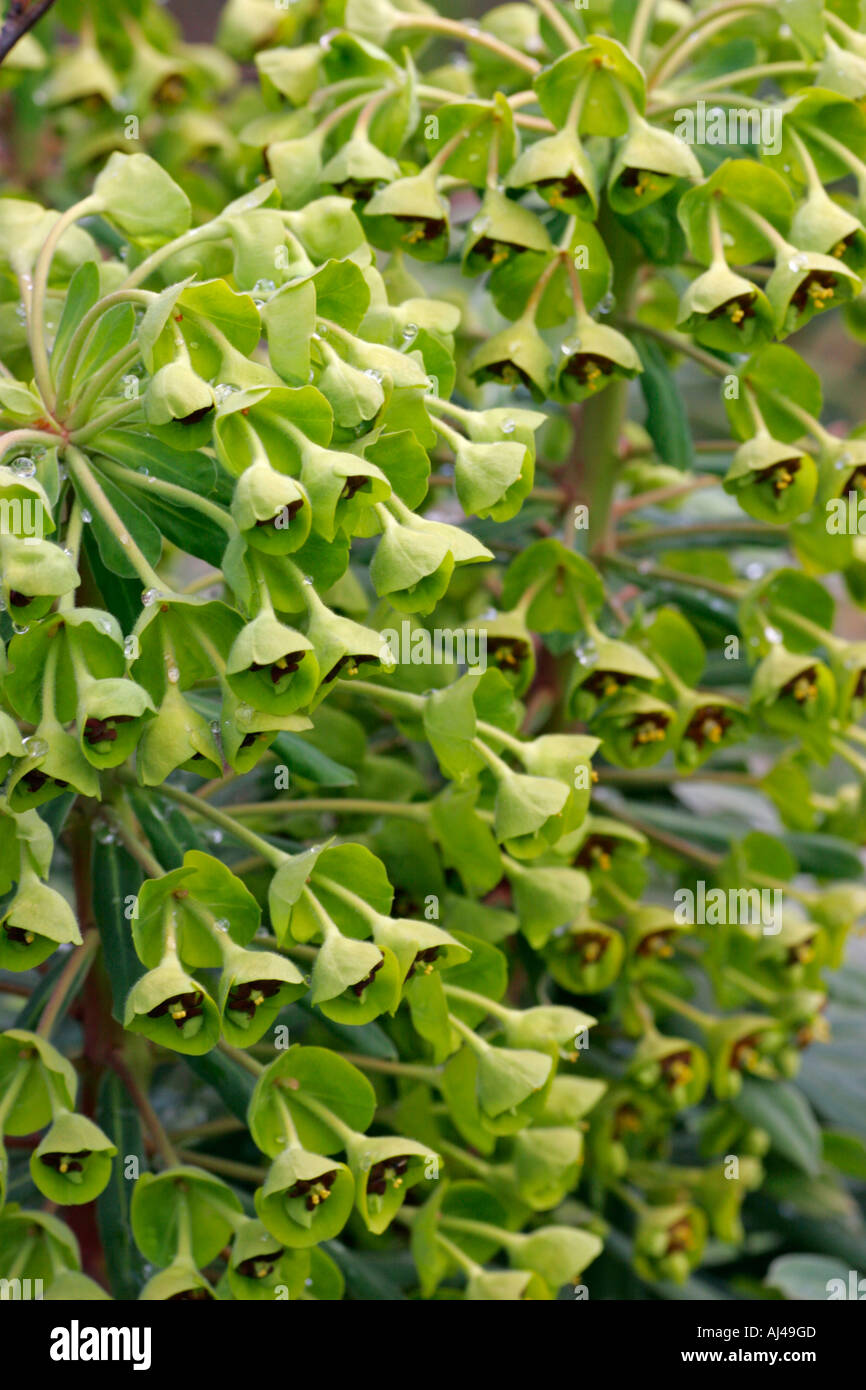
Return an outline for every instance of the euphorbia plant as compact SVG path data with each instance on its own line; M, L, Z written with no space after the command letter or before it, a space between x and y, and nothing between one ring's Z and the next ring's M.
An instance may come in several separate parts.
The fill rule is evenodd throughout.
M207 75L235 76L229 61L183 46L142 0L116 17L60 0L79 47L53 57L40 102L110 130L118 100L152 105L133 150L108 139L99 171L69 168L63 212L13 191L0 201L0 774L0 970L2 974L0 1275L44 1277L56 1298L283 1299L366 1297L365 1260L410 1249L375 1295L549 1300L568 1284L622 1281L623 1251L653 1295L716 1296L726 1264L742 1288L757 1275L739 1256L755 1211L766 1250L783 1257L801 1245L791 1206L809 1216L809 1249L842 1250L828 1217L855 1205L842 1177L863 1173L862 1122L840 1100L826 1004L862 997L863 975L843 965L846 936L864 913L857 849L864 841L866 649L854 627L864 593L861 529L830 525L863 491L859 418L822 422L822 380L797 349L810 321L839 307L859 338L866 149L864 41L835 10L751 3L670 10L646 0L585 12L550 0L493 9L476 26L376 0L348 0L338 18L229 1L218 36L235 58L255 57L263 91L208 107ZM777 140L743 146L689 140L687 116L709 103L774 119ZM193 143L231 133L204 183L183 171L165 104L175 104ZM19 105L33 99L22 65L10 79ZM480 662L453 648L470 632L482 637ZM441 38L463 45L465 64L445 66ZM727 1246L702 1269L709 1232Z

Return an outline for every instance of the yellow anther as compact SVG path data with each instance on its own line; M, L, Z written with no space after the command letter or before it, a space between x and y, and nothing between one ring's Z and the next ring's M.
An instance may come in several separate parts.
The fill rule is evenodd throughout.
M599 958L601 951L601 947L599 941L591 941L586 944L583 953L584 960L588 963L592 963Z
M599 773L594 769L590 769L590 778L592 783L594 784L598 783L599 779Z
M721 724L714 720L705 720L702 726L704 736L713 743L719 743L722 739L724 730Z
M728 307L728 316L733 324L738 325L742 321L745 316L745 312L740 305L735 302Z
M842 259L847 249L846 241L842 240L831 251L831 256L837 259Z
M62 1159L59 1165L59 1171L64 1174L68 1171L69 1165L68 1161L66 1159Z
M173 1019L185 1019L187 1015L186 1009L179 1003L170 1007L169 1011Z

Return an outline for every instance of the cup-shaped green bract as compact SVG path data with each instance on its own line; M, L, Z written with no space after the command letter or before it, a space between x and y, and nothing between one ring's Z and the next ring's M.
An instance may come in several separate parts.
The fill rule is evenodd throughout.
M132 923L134 944L139 958L146 967L154 968L160 964L171 942L188 968L220 967L233 948L248 946L260 925L261 911L256 900L240 879L220 860L197 849L186 851L181 867L145 881L138 894L137 911Z
M236 772L241 774L249 771L256 766L279 732L279 716L257 715L252 706L238 696L228 687L224 692L220 723L220 730L223 753L230 767Z
M577 319L574 330L563 342L556 380L557 395L565 401L578 402L597 394L606 386L619 379L632 379L642 370L640 358L628 338L608 325L597 323L588 315L582 313Z
M397 959L388 948L343 936L337 931L328 934L318 952L312 975L312 1002L320 1007L326 1016L339 1023L360 1024L370 1022L384 1012L393 1013L399 1004L401 987L401 975Z
M484 1044L478 1051L477 1084L478 1101L482 1114L492 1121L500 1120L510 1128L514 1121L514 1129L522 1128L526 1121L543 1108L546 1091L555 1071L555 1047L546 1051L522 1048L500 1047Z
M345 679L358 675L362 666L371 671L382 662L383 642L379 633L330 610L310 592L310 615L305 634L312 644L320 672L321 682L316 698L317 702L327 694L337 678Z
M866 642L853 642L844 645L831 657L831 668L837 685L837 716L842 724L858 723L866 710Z
M236 483L231 506L232 514L242 535L252 548L268 554L283 555L296 551L308 539L312 521L312 510L308 496L299 481L273 468L262 459L246 469Z
M818 481L818 469L811 455L792 446L773 439L767 434L760 434L739 447L724 480L724 490L735 496L742 509L758 520L780 525L790 522L809 508L814 498Z
M25 747L26 757L12 766L7 791L9 808L18 813L39 807L73 789L83 795L98 798L100 794L99 774L83 754L76 738L52 722L40 725L32 739L28 740Z
M669 910L657 905L649 904L638 908L630 914L627 929L627 942L629 957L628 968L630 973L640 976L653 971L656 963L671 960L675 951L677 937L688 930L687 924L679 922Z
M131 680L110 678L90 681L81 688L77 716L81 751L90 763L98 769L115 767L126 761L138 742L144 723L156 713L153 702L145 689Z
M752 707L770 728L790 735L803 734L825 725L832 716L837 702L836 684L831 671L824 663L810 656L791 652L776 644L759 665L753 677L751 696Z
M677 707L677 722L674 734L676 765L683 770L698 768L717 751L745 739L748 735L750 727L747 712L734 701L724 696L695 692L680 697Z
M7 1268L14 1268L19 1280L41 1280L47 1287L57 1275L66 1270L80 1270L81 1260L78 1244L71 1228L55 1215L36 1210L20 1210L16 1204L10 1204L0 1214L0 1245Z
M550 1301L554 1296L540 1275L527 1270L490 1270L480 1269L470 1274L464 1296L467 1301Z
M490 552L468 533L453 526L408 514L406 521L398 521L388 512L383 512L384 531L370 566L370 574L377 592L399 611L423 614L431 612L447 590L456 566L492 558Z
M8 1029L0 1035L0 1094L5 1095L15 1087L15 1098L4 1117L3 1130L7 1135L18 1136L32 1133L49 1125L56 1104L70 1108L74 1107L78 1076L73 1067L52 1044L38 1035L23 1029Z
M160 786L176 770L193 773L208 779L221 777L223 768L221 755L209 721L186 700L175 683L168 682L163 699L154 718L144 723L137 746L136 765L140 781L146 786Z
M473 443L466 441L457 447L455 458L455 480L458 499L466 514L501 521L508 520L518 512L532 487L534 479L534 462L531 450L519 443Z
M624 690L596 713L591 725L593 732L601 739L604 756L617 766L629 768L649 767L662 759L672 745L675 728L675 711L671 706L649 693L638 690Z
M80 945L82 938L74 912L61 894L40 881L31 871L23 875L14 898L0 913L0 968L16 972L26 971L40 965L61 945Z
M192 1261L179 1256L166 1268L154 1274L144 1286L139 1296L141 1301L211 1301L216 1299L216 1294L207 1280Z
M464 243L463 268L465 274L474 275L503 264L519 252L528 250L552 255L553 248L543 224L534 213L496 188L487 188L481 206L469 225Z
M539 403L547 398L553 363L552 354L531 318L524 317L492 336L475 351L469 363L470 375L478 385L491 381L512 387L525 386Z
M323 167L320 177L321 184L332 185L336 192L365 205L382 186L392 182L400 176L401 171L397 162L385 154L366 137L356 134L339 148Z
M509 852L519 858L532 857L542 853L561 838L566 829L566 823L563 813L568 800L569 788L560 780L518 773L504 766L496 775L497 787L494 808L494 832L498 840L506 845Z
M518 612L500 614L496 617L478 624L486 639L486 653L488 668L492 666L501 672L518 697L524 694L531 684L536 670L535 651L531 636L522 615Z
M116 1147L92 1121L63 1109L56 1116L53 1123L30 1157L30 1172L35 1185L44 1196L61 1206L82 1204L92 1201L105 1189L111 1174L111 1157L117 1153Z
M261 613L243 628L233 643L226 665L227 680L235 695L254 709L277 715L288 715L308 704L318 684L319 670L311 641L301 633L281 623L268 611Z
M709 1063L705 1052L696 1044L685 1039L649 1034L643 1038L636 1050L629 1068L629 1075L641 1089L650 1092L659 1103L674 1110L680 1110L699 1103L703 1096L709 1080Z
M274 1160L264 1184L256 1193L256 1209L261 1220L270 1232L291 1249L307 1248L338 1235L348 1219L354 1202L355 1184L351 1170L344 1164L292 1145Z
M699 344L721 351L740 352L752 350L772 337L774 324L773 311L767 298L761 289L722 262L715 262L689 284L680 301L678 326L692 335Z
M216 1005L199 982L182 969L176 958L168 957L164 962L141 977L129 993L125 1004L124 1027L172 1050L191 1055L202 1055L216 1046L220 1033L220 1013Z
M347 1150L348 1161L355 1178L355 1204L368 1229L377 1235L386 1230L403 1203L407 1192L421 1181L438 1178L440 1160L435 1151L416 1141L398 1136L367 1137L358 1135Z
M817 314L849 301L859 292L861 280L844 262L818 252L801 250L787 244L779 254L772 274L766 285L766 294L775 315L777 337L783 337L801 328Z
M742 1206L749 1192L758 1189L763 1179L763 1170L759 1157L743 1153L737 1155L737 1179L731 1181L723 1166L714 1165L706 1169L695 1194L707 1216L712 1233L718 1240L735 1245L742 1243L745 1233L741 1215Z
M115 151L94 183L94 196L99 200L101 214L130 240L142 247L157 246L185 232L190 224L191 209L189 200L184 192L156 161L141 153L125 155Z
M26 751L22 736L14 720L4 712L0 711L0 778L5 779L6 775L15 759L25 757Z
M246 1301L270 1301L277 1297L300 1298L310 1269L309 1254L285 1249L283 1242L258 1220L250 1219L239 1226L232 1243L231 1254L226 1273L229 1288L235 1299Z
M822 448L819 463L819 484L818 495L819 501L826 504L832 499L840 499L845 505L838 509L847 524L847 505L849 493L853 491L855 495L866 489L866 440L853 436L830 445L826 440ZM826 511L828 518L833 514L828 505Z
M43 1296L46 1301L75 1302L86 1301L112 1301L111 1297L96 1281L77 1271L67 1270L52 1278L50 1287L46 1289Z
M344 360L324 341L318 348L325 361L325 365L316 382L317 387L329 402L333 410L336 425L351 437L369 431L385 403L386 395L382 372L375 368L362 369Z
M193 425L207 418L216 409L216 397L212 387L197 374L187 362L180 360L168 363L157 370L151 379L144 395L144 413L149 423L157 426L176 422L182 425Z
M598 200L597 181L594 168L575 132L567 127L533 143L520 154L508 173L507 182L509 187L534 191L554 208L590 220L594 220Z
M428 261L440 261L448 254L450 236L448 203L437 190L433 171L425 170L418 174L397 179L374 193L364 208L363 224L370 241L376 246L386 249L401 248L417 259Z
M591 1232L564 1225L543 1226L530 1233L512 1236L507 1245L509 1261L513 1266L530 1270L542 1278L551 1290L557 1290L567 1283L576 1283L586 1267L596 1259L603 1249L603 1241L599 1236Z
M573 718L588 721L603 702L612 700L625 688L643 689L650 683L660 680L660 673L654 663L638 648L619 640L599 637L582 644L576 649L577 661L570 678L567 696L569 713Z
M373 925L373 940L378 945L386 948L397 958L402 983L418 975L424 975L464 963L471 957L471 950L444 930L429 922L403 918L392 918L378 914Z
M668 1280L676 1284L684 1284L690 1273L701 1261L707 1233L707 1221L702 1209L693 1205L682 1204L674 1206L645 1208L640 1215L634 1237L633 1262L636 1272L649 1282Z
M766 1014L739 1014L722 1019L711 1028L707 1034L713 1089L719 1100L730 1100L740 1093L744 1074L770 1079L780 1079L782 1071L778 1062L787 1042L785 1028Z
M842 262L857 275L861 275L866 267L866 231L858 218L828 195L823 187L816 185L798 209L791 225L791 239L796 246L808 251L819 252Z
M0 540L0 592L13 622L22 627L37 621L48 613L56 599L76 589L80 582L75 563L60 547L48 541L34 537L20 538L13 535L1 535Z
M597 1022L595 1018L569 1006L549 1004L533 1006L519 1010L512 1010L502 1023L509 1047L549 1049L551 1045L571 1053L579 1044L576 1040L584 1035Z
M629 131L617 150L608 177L608 196L612 208L619 214L635 213L661 199L678 180L689 179L696 180L702 177L701 167L688 145L671 132L652 126L636 114L630 123Z
M533 775L558 778L569 788L569 797L563 809L564 834L568 835L582 825L589 808L592 785L595 779L591 760L601 744L598 739L587 735L567 734L541 735L525 745L522 756L523 766Z
M583 1159L584 1136L578 1129L564 1126L552 1128L532 1126L515 1135L512 1160L515 1180L520 1198L535 1211L545 1211L557 1207L577 1185Z
M182 1245L188 1227L192 1259L196 1268L203 1268L210 1264L230 1241L241 1215L241 1202L231 1187L214 1175L193 1166L177 1166L158 1173L144 1172L134 1186L130 1206L130 1220L134 1239L143 1256L157 1266L168 1267Z
M385 501L391 495L391 486L383 472L373 463L356 455L311 444L306 446L300 476L311 502L313 530L326 541L333 541L340 530L352 536L364 514L377 503Z
M618 976L625 956L625 942L620 932L602 923L586 919L572 924L563 930L554 932L543 953L547 968L556 982L569 991L577 994L598 992L609 987Z
M307 986L304 978L292 962L275 952L246 950L231 946L227 951L219 988L218 1001L222 1016L223 1035L229 1044L240 1047L251 1046L262 1037L283 1008L306 992Z

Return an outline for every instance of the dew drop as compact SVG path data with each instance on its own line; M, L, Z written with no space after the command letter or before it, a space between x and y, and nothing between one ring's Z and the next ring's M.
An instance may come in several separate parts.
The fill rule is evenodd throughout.
M17 476L24 477L29 477L34 475L36 470L36 464L32 457L22 455L14 459L11 466L12 470Z
M215 920L214 925L215 929L223 933L228 933L230 928L230 921L226 918L222 918Z
M513 419L509 418L502 422L501 427L502 431L507 434L513 433L516 428L516 423Z
M178 684L180 677L180 672L176 666L170 666L167 670L166 675L169 682L173 684Z
M141 598L142 606L149 607L153 605L159 596L156 589L151 588L142 592Z
M776 628L772 626L766 626L764 629L764 635L767 641L773 644L780 644L783 640L783 634Z
M124 639L123 649L124 655L128 660L132 660L136 658L137 650L137 639L133 636L129 636Z
M88 524L92 522L92 515L90 511L86 508L82 509L81 517L83 524Z

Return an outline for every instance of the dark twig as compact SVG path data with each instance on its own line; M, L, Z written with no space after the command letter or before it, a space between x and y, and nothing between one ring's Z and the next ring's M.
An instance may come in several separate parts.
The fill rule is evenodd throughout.
M0 64L17 43L53 5L54 0L11 0L7 15L0 30Z

